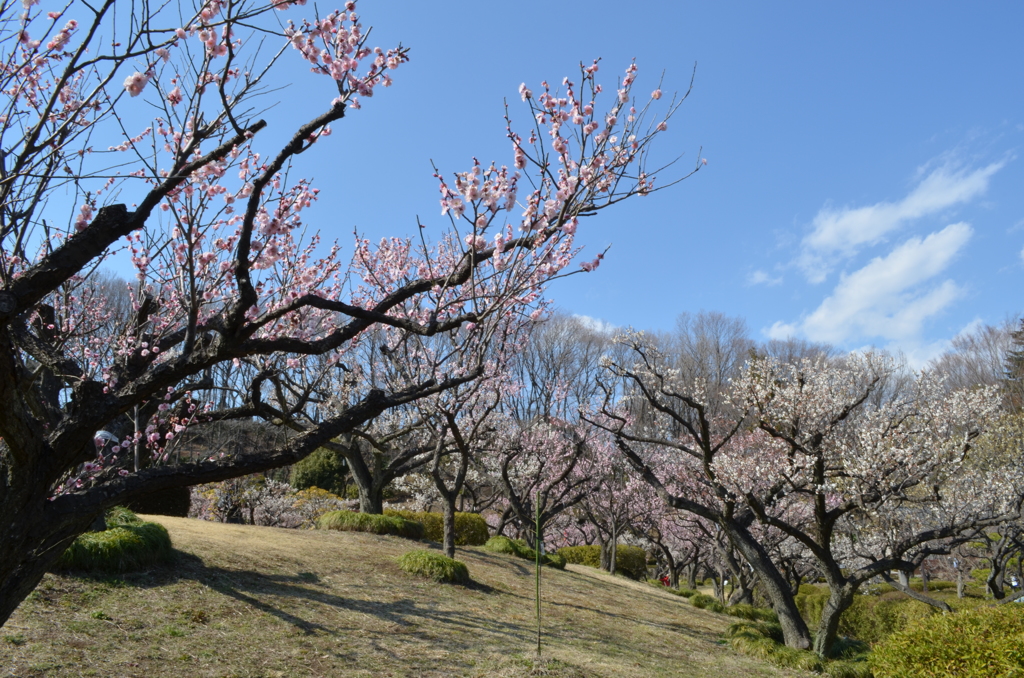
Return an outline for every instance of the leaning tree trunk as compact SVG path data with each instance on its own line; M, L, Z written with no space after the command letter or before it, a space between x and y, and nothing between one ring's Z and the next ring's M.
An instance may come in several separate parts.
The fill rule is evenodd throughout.
M787 581L781 574L762 545L744 529L730 522L724 522L723 527L736 548L750 566L760 582L779 620L786 646L797 649L809 649L811 645L811 638L806 624L800 614Z
M852 603L856 588L848 584L830 586L830 595L823 608L820 622L814 640L813 650L820 656L824 658L829 656L838 634L838 628L841 615Z
M31 487L30 482L5 488L5 496L0 497L0 523L9 528L0 534L0 622L1 627L52 567L79 534L88 530L96 517L92 515L59 515L50 509L48 501L35 502L23 488Z

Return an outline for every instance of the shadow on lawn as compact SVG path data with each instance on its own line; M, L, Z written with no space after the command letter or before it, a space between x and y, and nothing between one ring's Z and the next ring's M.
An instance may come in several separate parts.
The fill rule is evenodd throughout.
M115 577L93 575L85 573L67 573L79 578L120 587L157 588L185 580L195 581L211 589L279 619L307 635L316 634L338 635L341 631L304 618L275 606L271 599L283 597L298 599L373 616L385 622L408 628L439 623L472 631L481 631L506 636L521 641L529 633L514 626L497 627L487 617L475 615L465 609L451 612L434 609L410 598L405 598L384 602L340 596L329 592L330 587L314 572L300 572L295 575L261 573L257 571L207 566L200 557L177 550L174 563L143 572L127 573ZM486 594L505 594L485 584L471 581L459 588ZM312 609L309 616L316 616Z

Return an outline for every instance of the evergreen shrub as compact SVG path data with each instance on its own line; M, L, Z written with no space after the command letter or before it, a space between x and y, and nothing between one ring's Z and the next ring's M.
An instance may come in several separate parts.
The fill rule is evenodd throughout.
M329 529L345 531L355 531L386 535L392 535L412 539L423 539L424 529L421 523L394 516L361 513L349 511L332 511L321 516L316 522L318 529Z
M343 496L347 493L345 480L348 470L343 456L333 451L321 447L316 450L299 462L292 466L289 480L289 484L296 489L301 490L316 487L336 495Z
M483 517L476 513L462 512L455 512L455 545L460 546L475 546L484 545L490 536L487 524ZM443 542L443 514L439 512L418 512L390 509L385 509L385 515L393 515L422 523L424 527L424 538L439 543Z
M143 569L157 564L170 562L174 556L170 538L165 528L161 525L141 520L127 508L115 507L106 514L108 529L101 532L90 532L80 535L68 548L54 566L54 570L73 570L97 573L121 573Z
M619 544L616 550L616 572L622 572L639 581L645 581L647 574L647 554L641 547ZM585 565L597 568L601 568L601 547L597 545L585 545L559 548L557 552L569 563Z

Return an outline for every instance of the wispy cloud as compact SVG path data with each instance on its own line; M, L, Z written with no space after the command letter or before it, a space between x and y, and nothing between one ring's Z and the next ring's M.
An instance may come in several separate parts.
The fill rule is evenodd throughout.
M573 317L586 327L592 331L604 334L613 334L618 330L618 326L599 319L584 315L574 314Z
M777 323L766 332L774 338L801 334L812 340L842 345L865 338L880 338L884 340L901 342L914 340L920 335L924 323L963 295L963 289L952 280L934 281L949 265L971 238L973 230L967 223L954 223L924 238L912 238L893 249L887 256L875 258L862 268L841 278L830 296L825 299L816 310L796 324Z
M985 193L992 176L1005 165L1007 161L999 161L978 169L958 169L956 165L946 163L927 174L909 194L898 202L881 202L864 207L824 208L813 219L813 230L803 239L797 263L810 282L821 283L837 263L856 254L862 246L876 244L909 221L932 215L955 205L968 202Z
M747 285L758 285L775 286L781 284L783 280L782 276L774 277L767 273L759 269L754 271L747 276Z

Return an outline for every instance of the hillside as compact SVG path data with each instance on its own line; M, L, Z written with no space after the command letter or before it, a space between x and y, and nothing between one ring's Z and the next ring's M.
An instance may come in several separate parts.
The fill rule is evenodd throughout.
M185 519L150 517L166 526L181 556L175 566L105 581L49 575L0 631L0 676L228 676L251 677L322 676L565 676L569 678L643 676L789 676L804 675L762 664L720 645L719 635L733 619L694 608L683 599L584 567L544 571L544 654L555 661L530 672L535 639L532 567L528 563L474 548L458 549L475 582L471 588L435 584L401 572L394 560L414 544L395 537L217 524Z

